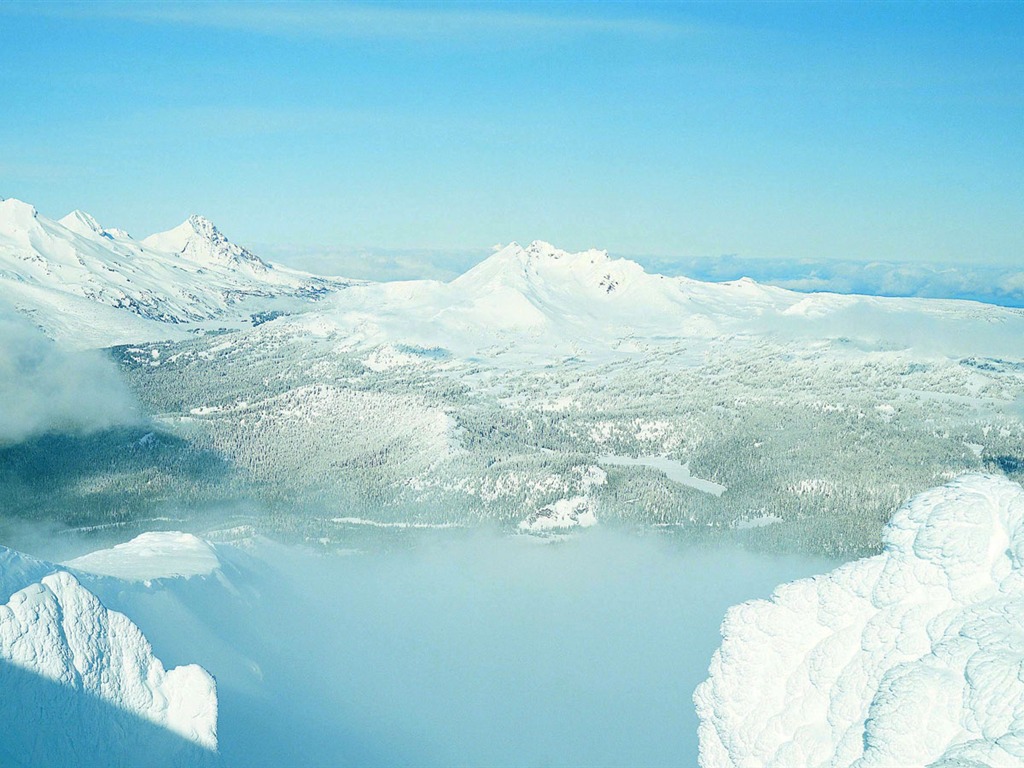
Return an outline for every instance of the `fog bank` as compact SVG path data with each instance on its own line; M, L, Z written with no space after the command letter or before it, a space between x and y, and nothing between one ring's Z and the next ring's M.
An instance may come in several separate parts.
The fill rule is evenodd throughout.
M371 766L625 766L696 765L696 721L691 696L720 640L718 628L729 605L768 594L780 583L830 569L835 563L818 558L752 554L735 548L689 549L658 536L595 531L555 545L528 538L463 533L401 551L324 556L264 543L256 552L256 576L227 572L247 605L231 607L222 597L197 607L193 598L177 608L158 592L120 606L140 624L165 663L199 662L217 677L220 702L220 748L226 765L321 764Z
M0 304L0 444L17 442L48 431L93 431L136 421L138 417L133 396L123 382L115 365L97 352L74 352L63 349L16 313Z

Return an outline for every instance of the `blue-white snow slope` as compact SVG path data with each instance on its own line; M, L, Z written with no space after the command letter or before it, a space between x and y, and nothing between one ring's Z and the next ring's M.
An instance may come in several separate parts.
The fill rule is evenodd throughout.
M729 610L722 627L723 641L694 697L700 719L700 764L705 768L891 768L895 766L1024 766L1024 522L1024 487L997 476L970 475L916 497L898 511L886 528L883 554L843 566L825 576L797 581L778 588L771 599L745 603Z
M0 607L0 719L5 724L0 734L0 764L34 766L48 765L79 766L198 765L214 759L217 745L217 697L214 679L198 665L185 665L166 670L137 626L124 615L109 609L68 570L0 547L0 587L6 603Z

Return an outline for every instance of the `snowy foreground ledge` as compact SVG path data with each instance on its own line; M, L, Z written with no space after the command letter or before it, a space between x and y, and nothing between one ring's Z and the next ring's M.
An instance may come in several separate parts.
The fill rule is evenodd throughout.
M888 768L895 766L1024 766L1024 487L999 477L971 475L916 497L898 511L885 531L883 554L843 566L827 575L781 585L770 600L744 603L729 610L722 626L723 643L713 656L708 677L693 696L699 718L700 764L705 768L829 767Z
M210 544L191 534L176 532L148 532L140 535L130 541L68 561L66 565L74 570L102 576L108 576L129 581L143 581L213 575L221 565L214 548Z
M203 668L193 664L166 670L140 629L123 614L107 609L94 594L60 566L35 560L0 546L0 589L11 598L0 608L0 713L8 722L0 736L0 764L122 765L192 765L216 751L218 705L215 681Z

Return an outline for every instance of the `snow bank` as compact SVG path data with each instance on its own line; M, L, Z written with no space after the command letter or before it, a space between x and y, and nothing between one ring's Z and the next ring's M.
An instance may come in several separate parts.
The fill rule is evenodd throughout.
M730 609L722 626L723 643L712 659L708 678L694 694L699 719L700 762L703 767L836 766L883 768L894 766L1020 766L1024 760L1024 488L1001 477L971 475L916 497L896 513L886 530L884 553L844 566L825 576L797 581L778 588L771 599L748 602Z
M179 532L148 532L112 548L91 553L67 562L67 567L80 572L113 577L129 581L146 581L166 578L202 576L211 575L220 568L220 561L212 545L193 535Z
M217 699L214 679L202 668L191 664L166 671L140 630L124 615L108 610L68 572L58 571L14 593L7 604L0 607L0 663L0 686L7 696L16 695L5 682L24 679L19 670L60 685L54 687L36 686L37 696L22 690L14 700L23 716L9 726L12 731L51 730L54 723L61 723L62 739L68 740L77 753L63 756L78 759L83 748L119 753L144 749L145 744L119 743L101 744L84 728L80 709L94 701L93 709L105 704L126 714L120 737L129 739L131 717L148 721L182 737L185 743L216 749ZM38 764L61 756L60 746L40 738L39 753L30 758ZM82 695L68 699L66 689L78 691ZM0 735L1 744L17 734ZM74 707L74 712L58 711Z

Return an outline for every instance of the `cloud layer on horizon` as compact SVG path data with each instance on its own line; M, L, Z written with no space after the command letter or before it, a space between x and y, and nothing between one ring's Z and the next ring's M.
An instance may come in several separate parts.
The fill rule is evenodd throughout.
M1024 268L995 265L928 264L892 261L859 262L846 260L778 259L754 259L729 255L715 258L672 259L651 257L638 259L648 270L708 281L725 281L748 277L759 282L802 292L828 292L882 296L973 300L1003 306L1024 307Z

